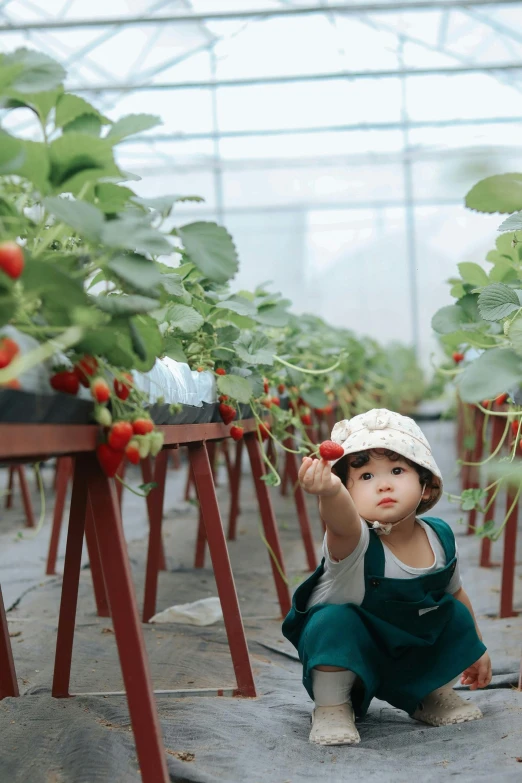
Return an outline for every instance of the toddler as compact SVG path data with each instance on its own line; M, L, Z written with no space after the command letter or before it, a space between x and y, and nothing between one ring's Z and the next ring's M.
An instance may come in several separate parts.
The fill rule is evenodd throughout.
M304 457L298 477L304 490L319 497L321 517L326 525L322 563L295 592L292 609L283 622L283 633L296 647L303 665L303 683L314 703L310 742L324 745L355 744L360 741L354 717L363 718L374 696L408 713L412 718L437 727L482 718L481 710L461 698L452 688L462 673L461 682L474 690L491 682L491 663L476 622L470 601L462 586L454 535L448 524L439 518L416 516L432 508L442 495L442 478L424 434L412 419L381 408L335 424L331 439L343 447L344 456L332 463Z

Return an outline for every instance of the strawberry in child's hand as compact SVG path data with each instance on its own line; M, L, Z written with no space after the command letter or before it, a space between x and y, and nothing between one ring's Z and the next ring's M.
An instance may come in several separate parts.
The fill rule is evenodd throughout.
M225 424L226 425L230 424L236 417L236 413L235 409L231 406L224 403L219 404L219 412L222 419Z
M74 371L60 371L50 377L50 383L53 389L59 392L75 395L78 393L80 384L77 376Z
M326 461L331 461L336 460L344 456L344 450L341 445L330 440L322 442L319 448L319 451L322 459Z
M105 474L109 477L114 477L122 461L124 455L124 451L116 451L107 444L103 443L97 446L96 451L97 457L100 465Z
M154 425L152 420L144 417L141 417L133 421L132 426L134 434L139 435L145 435L149 433L154 429Z
M239 426L232 426L230 430L230 434L233 440L237 442L238 441L239 441L243 438L244 432L244 428Z
M138 440L132 439L128 444L125 450L125 454L129 462L136 465L140 463L139 445Z
M99 377L93 380L91 384L91 394L94 399L99 403L104 403L108 401L110 397L110 389L106 381L103 378Z
M94 375L98 368L98 362L95 357L88 355L84 355L80 361L75 364L75 371L81 384L87 389L90 385L92 376Z
M121 451L125 449L134 434L132 424L126 421L118 421L112 425L108 438L108 443L115 451Z
M0 243L0 269L8 276L13 279L18 279L22 273L24 268L24 256L22 248L16 243L11 241Z
M453 352L452 357L455 363L457 364L463 361L465 357L463 353L459 352Z
M121 400L124 401L129 397L131 389L133 386L133 378L132 374L128 373L123 373L124 380L122 380L115 378L113 382L113 385L116 396Z
M506 392L496 397L495 401L496 405L503 405L507 400L509 396Z

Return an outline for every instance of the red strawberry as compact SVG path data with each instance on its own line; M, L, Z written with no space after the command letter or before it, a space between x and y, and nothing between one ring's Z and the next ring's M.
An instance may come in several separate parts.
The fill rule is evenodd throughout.
M516 437L518 433L519 429L520 420L516 419L518 420L513 421L511 424L512 433L513 437Z
M17 342L11 338L5 337L0 339L0 350L4 351L9 356L11 360L15 358L20 352L19 346Z
M1 385L0 384L0 388L7 388L16 390L20 390L22 388L21 385L20 381L17 379L13 379Z
M105 474L109 477L114 477L122 460L124 455L123 451L116 451L107 444L103 443L97 446L96 451L97 457L100 465Z
M458 364L464 360L464 354L460 352L454 352L452 355L454 362Z
M134 434L132 424L127 421L118 421L112 425L108 438L108 443L115 451L124 450Z
M8 353L4 350L0 349L0 369L2 369L6 367L10 364L11 360L11 358Z
M333 411L333 406L330 404L329 404L323 408L323 413L326 414L331 414Z
M137 465L140 461L139 444L137 441L133 439L128 444L125 450L125 454L130 463Z
M321 456L323 460L328 461L336 460L344 456L344 450L341 445L330 440L327 440L320 444L319 451Z
M14 242L8 241L0 244L0 269L12 279L18 279L22 273L24 268L24 256L22 248Z
M260 400L261 403L264 407L269 408L271 407L272 403L272 398L269 396L266 397Z
M281 383L282 384L279 384L277 388L278 388L278 391L281 395L285 390L285 385Z
M269 393L269 389L270 387L268 379L264 378L263 383L264 390L265 394L267 394Z
M481 403L482 407L486 408L487 410L491 405L491 401L489 400L483 400Z
M223 421L226 425L230 424L236 417L236 411L232 406L222 403L219 406L219 412L221 417Z
M217 368L215 372L217 373L215 374L222 376L226 375L226 371L222 368Z
M271 400L271 404L273 405L277 405L275 406L280 407L280 399L277 397L272 397Z
M233 440L237 442L238 441L239 441L243 438L244 432L244 428L239 426L232 426L230 430L230 434Z
M53 389L59 392L75 395L78 393L80 384L77 376L75 372L71 370L72 371L62 371L56 373L50 377L50 383Z
M91 386L91 394L95 400L99 403L104 403L108 401L110 397L110 389L106 381L102 377L97 377L92 381Z
M502 405L507 401L509 394L508 396L507 392L496 397L495 402L498 405Z
M114 390L117 397L123 401L124 401L129 397L131 389L133 386L133 378L132 374L128 373L124 373L123 376L125 380L114 379L113 384Z
M134 434L139 435L146 435L154 429L154 424L151 419L142 417L135 420L132 424Z
M266 441L270 436L270 426L263 423L258 424L258 429L262 442Z
M87 389L90 385L90 378L94 375L98 368L98 362L95 357L86 354L75 366L75 371L81 384Z
M225 402L230 398L226 395L220 395L219 398L219 402Z
M306 426L310 426L312 425L312 421L311 416L310 414L303 414L301 417L301 422Z

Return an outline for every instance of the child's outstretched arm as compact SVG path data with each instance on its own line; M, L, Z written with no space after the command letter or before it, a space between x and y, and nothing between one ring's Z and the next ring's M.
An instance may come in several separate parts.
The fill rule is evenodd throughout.
M330 463L323 460L304 457L299 472L299 480L301 485L306 492L319 496L319 505L321 517L326 525L328 549L332 557L336 560L341 560L349 556L355 549L360 539L361 533L361 525L360 518L349 492L343 485L339 477L333 474Z
M486 651L474 664L466 669L461 678L461 684L470 686L470 690L474 690L485 687L491 682L492 674L492 665L489 655ZM474 621L478 637L482 640L482 635L478 626L471 602L465 590L461 587L453 596L467 607Z

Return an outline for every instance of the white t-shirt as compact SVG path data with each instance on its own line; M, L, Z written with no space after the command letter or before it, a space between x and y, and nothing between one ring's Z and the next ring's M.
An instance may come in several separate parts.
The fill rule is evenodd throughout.
M341 604L348 603L362 605L365 592L364 569L364 558L370 542L370 532L367 523L361 518L361 535L355 550L347 557L340 561L336 561L331 558L327 545L326 534L323 543L323 553L325 558L324 571L313 591L306 608L321 603ZM433 528L421 519L416 519L417 523L423 527L427 534L434 556L434 563L429 568L415 568L405 564L396 557L387 546L383 545L385 557L385 578L410 579L442 569L446 564L445 554L441 541ZM453 594L459 590L462 585L458 561L458 554L456 549L457 561L456 568L446 591Z

